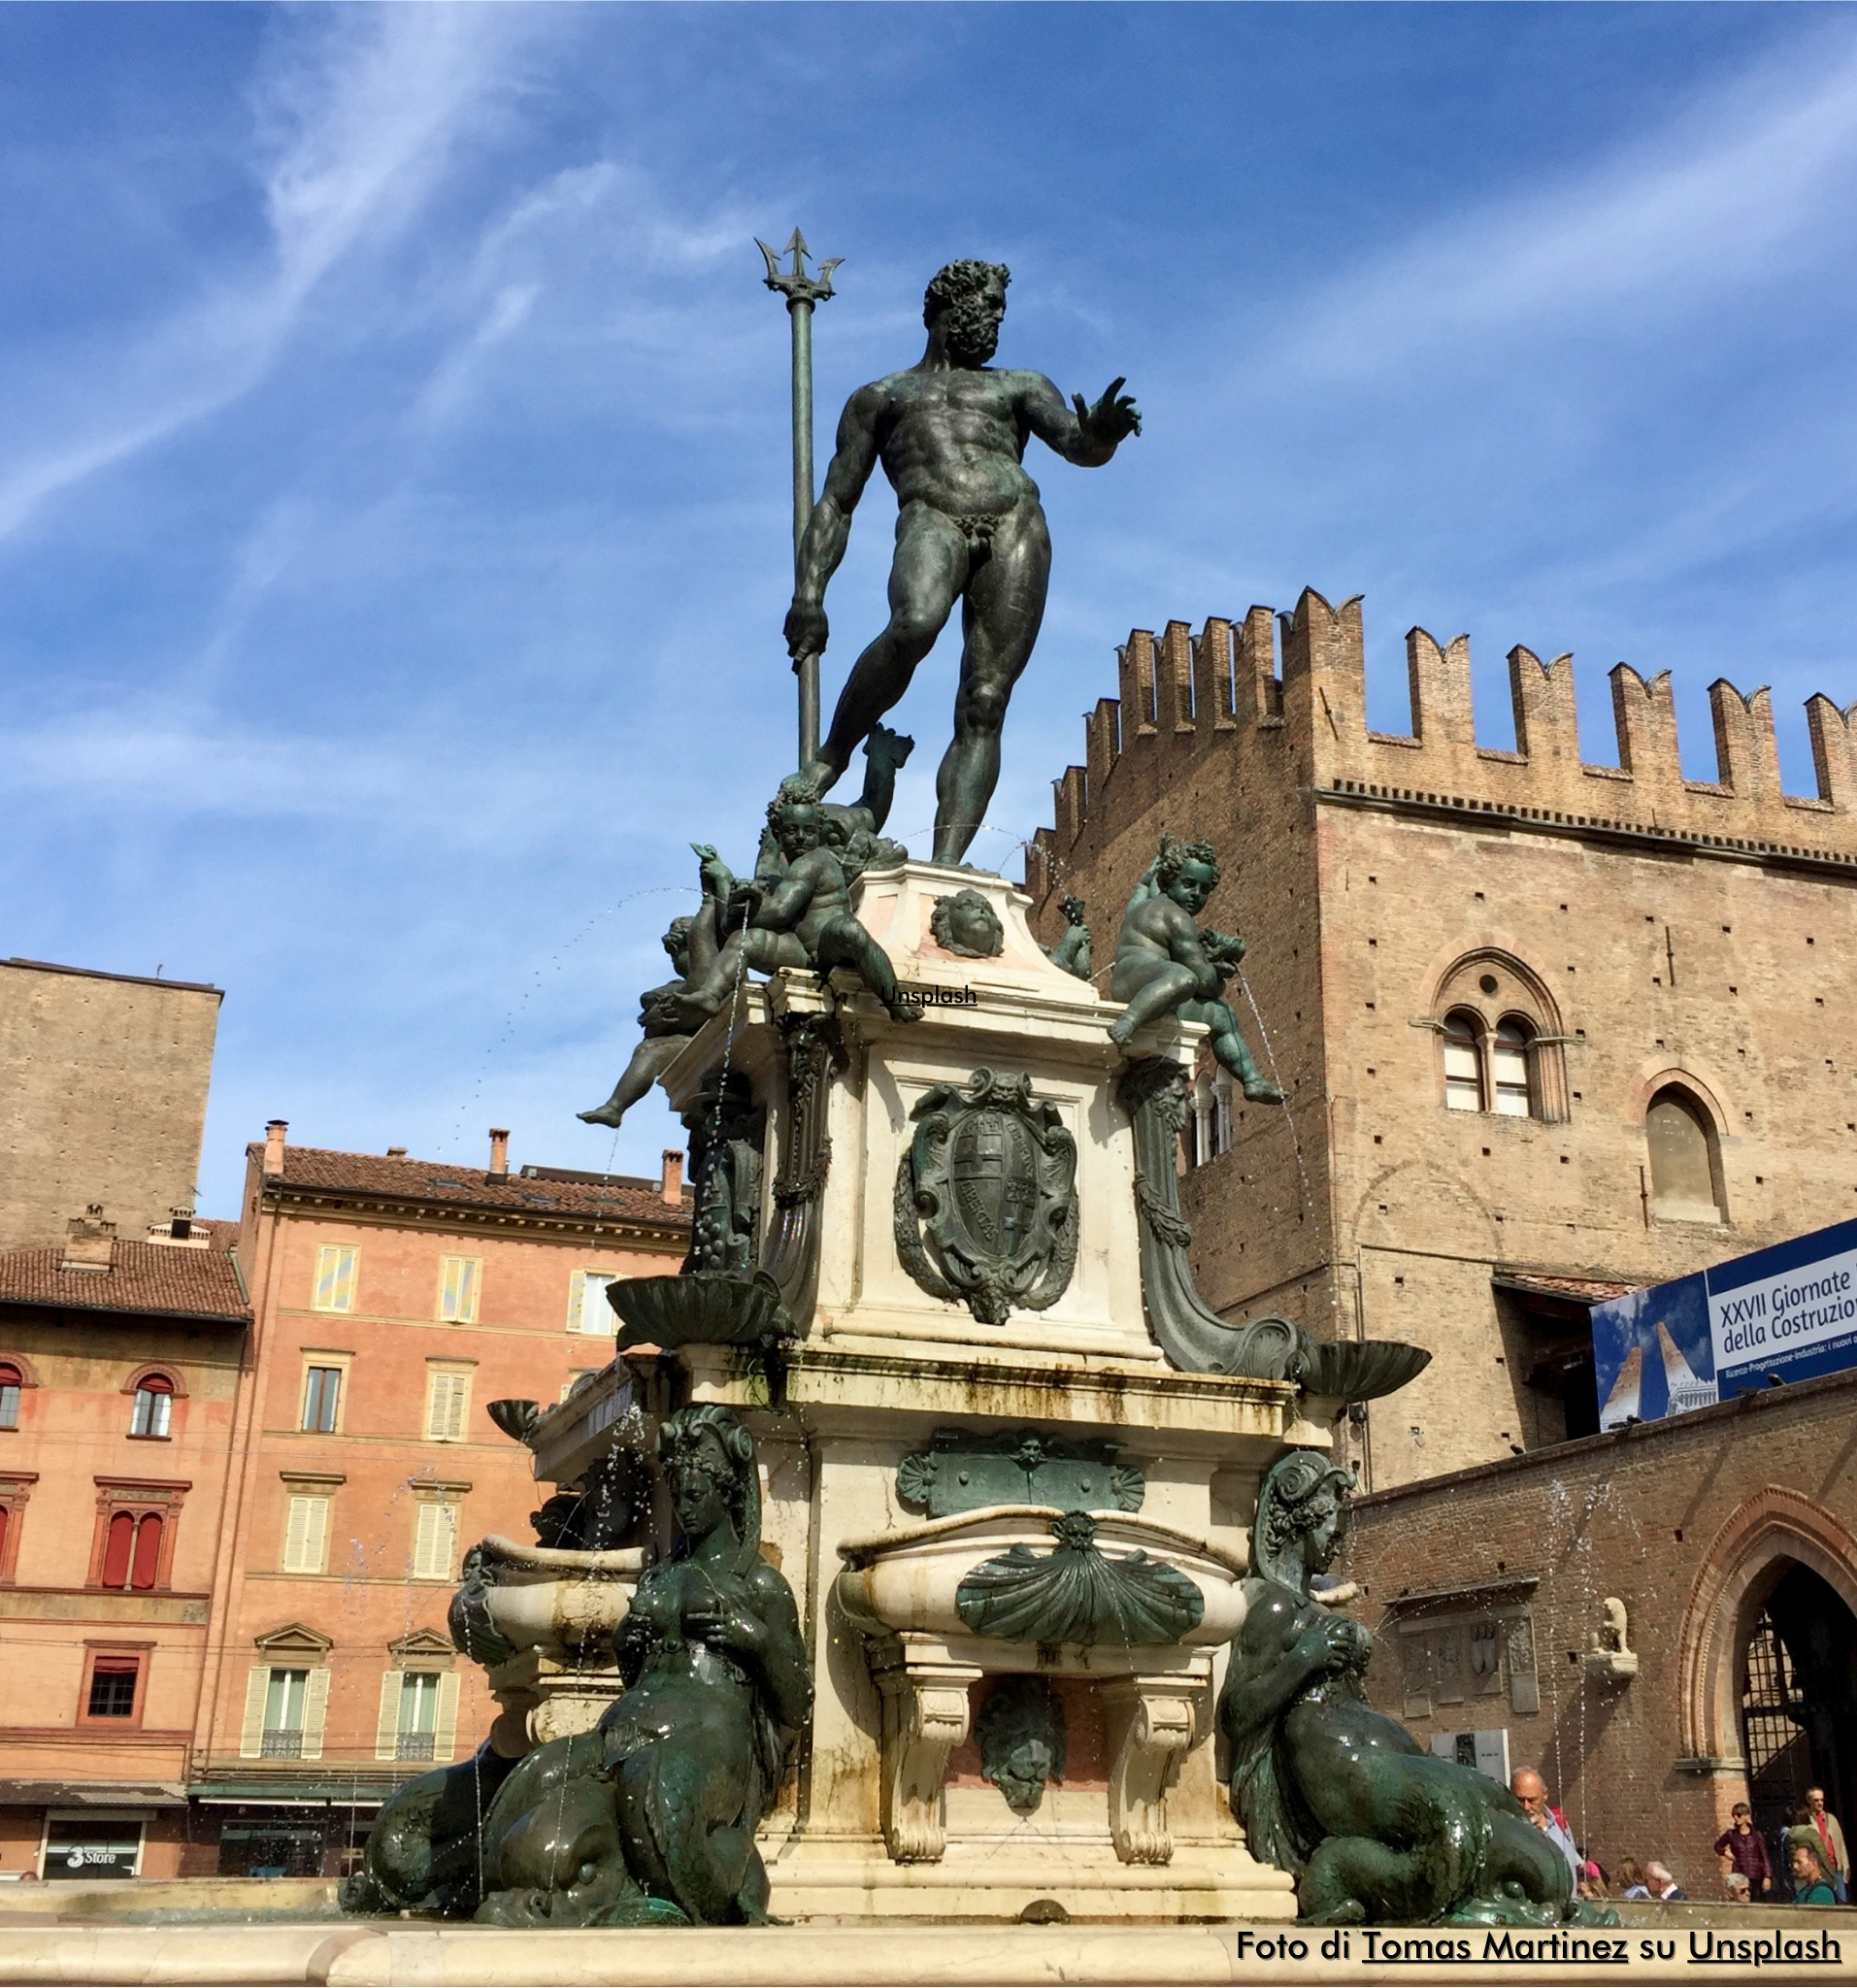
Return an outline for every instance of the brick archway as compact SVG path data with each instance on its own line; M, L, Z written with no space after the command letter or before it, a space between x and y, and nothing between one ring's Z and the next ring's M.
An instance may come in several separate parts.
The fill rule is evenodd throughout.
M1793 1489L1770 1484L1740 1505L1715 1534L1697 1575L1681 1628L1679 1684L1679 1736L1683 1753L1696 1763L1736 1761L1741 1757L1740 1663L1746 1639L1767 1597L1789 1564L1805 1565L1818 1574L1857 1616L1857 1539L1826 1509Z

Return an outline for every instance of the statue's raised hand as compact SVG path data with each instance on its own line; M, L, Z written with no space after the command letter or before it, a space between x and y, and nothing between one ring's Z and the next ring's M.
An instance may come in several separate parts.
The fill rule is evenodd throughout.
M809 655L823 655L829 637L828 619L821 603L795 600L785 617L783 632L789 655L796 660Z
M1133 397L1119 393L1125 378L1116 378L1093 407L1087 406L1081 394L1074 394L1074 404L1079 426L1085 438L1103 447L1112 448L1123 438L1143 432L1141 415Z

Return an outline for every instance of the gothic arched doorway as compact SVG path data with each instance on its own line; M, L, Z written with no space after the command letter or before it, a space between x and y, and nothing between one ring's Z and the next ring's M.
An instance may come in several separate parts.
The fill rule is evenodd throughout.
M1741 1740L1756 1828L1771 1838L1804 1805L1807 1787L1823 1787L1829 1809L1845 1817L1857 1812L1857 1616L1823 1576L1797 1561L1774 1562L1775 1579L1749 1628L1740 1666Z

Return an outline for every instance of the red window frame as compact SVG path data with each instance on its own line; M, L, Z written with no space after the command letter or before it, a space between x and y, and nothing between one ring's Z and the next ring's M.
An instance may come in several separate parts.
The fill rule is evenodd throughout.
M179 1512L190 1484L98 1478L97 1515L87 1586L117 1592L150 1592L170 1589Z
M142 1726L152 1644L87 1640L77 1707L77 1725L90 1730L125 1732ZM132 1666L135 1678L134 1697L128 1715L94 1714L89 1710L94 1679L100 1670L117 1670Z
M0 1586L15 1582L25 1505L29 1502L33 1485L38 1481L38 1473L18 1473L0 1475Z

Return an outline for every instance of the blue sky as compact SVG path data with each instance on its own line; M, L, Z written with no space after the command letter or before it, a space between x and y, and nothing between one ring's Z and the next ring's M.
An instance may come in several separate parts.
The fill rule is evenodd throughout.
M1472 633L1481 737L1509 744L1503 654L1575 652L1586 757L1612 760L1606 669L1674 670L1689 769L1713 777L1706 685L1774 686L1789 789L1811 791L1802 700L1856 697L1847 609L1857 488L1857 16L1807 7L257 7L0 9L0 756L10 796L3 952L216 982L227 989L201 1184L204 1210L234 1208L243 1143L278 1114L307 1143L469 1157L507 1123L517 1159L650 1172L675 1124L653 1104L613 1137L575 1123L630 1051L637 988L660 977L657 933L691 898L693 837L748 860L761 806L790 755L792 687L778 633L790 580L784 314L759 283L755 234L846 258L816 328L821 451L847 390L917 356L921 284L950 255L1003 258L1015 273L1001 357L1092 393L1126 373L1147 430L1101 472L1037 462L1057 547L1050 613L1009 726L1005 777L976 855L1012 875L1129 626L1365 592L1373 721L1405 729L1404 629ZM892 515L879 482L833 591L827 699L878 617ZM919 740L891 826L924 845L952 686L949 645L925 663L900 718Z

